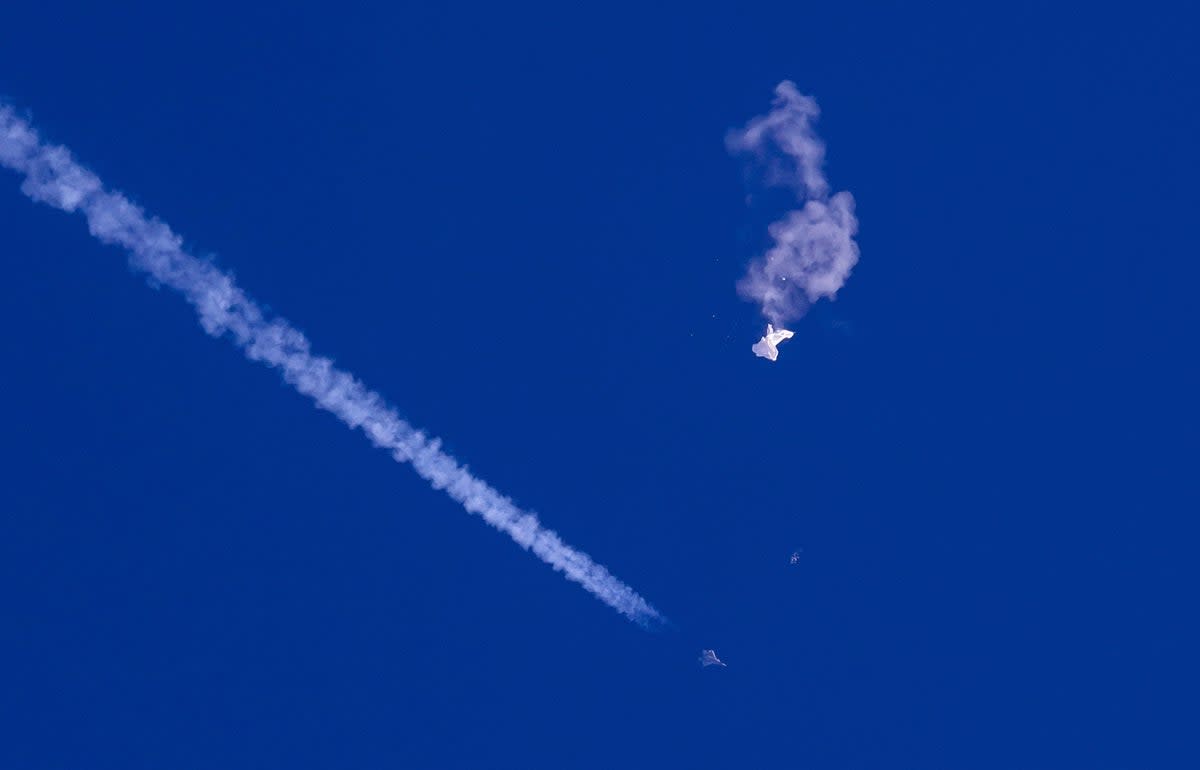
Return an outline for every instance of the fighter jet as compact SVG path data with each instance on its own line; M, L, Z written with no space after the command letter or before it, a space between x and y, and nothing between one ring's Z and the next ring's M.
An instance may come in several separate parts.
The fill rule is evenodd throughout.
M703 667L715 665L726 667L726 664L721 661L717 656L714 650L710 649L703 649L701 653L699 660Z
M777 345L781 342L794 336L793 332L785 329L775 330L773 326L768 324L765 336L757 343L752 346L752 350L756 356L766 358L771 361L775 361L778 356L778 352Z

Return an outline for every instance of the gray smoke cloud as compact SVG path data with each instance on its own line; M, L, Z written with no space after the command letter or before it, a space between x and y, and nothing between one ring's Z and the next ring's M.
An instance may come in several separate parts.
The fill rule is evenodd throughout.
M854 237L857 231L853 197L846 191L829 196L830 186L824 175L825 146L812 127L820 112L815 100L800 93L789 80L777 85L771 111L750 121L743 129L730 132L726 143L732 153L750 155L765 168L768 183L793 188L801 205L767 228L773 243L766 253L754 259L738 285L739 295L758 304L764 317L777 327L804 315L812 303L823 297L833 298L844 284L860 255Z
M0 165L25 176L20 189L32 199L68 212L82 212L92 235L101 241L127 249L133 267L148 274L153 283L178 291L195 308L204 331L215 337L228 336L248 358L279 370L286 382L351 428L360 429L374 446L389 451L396 461L410 464L421 477L475 514L630 620L648 629L666 621L646 600L588 556L566 544L535 517L473 475L440 447L440 442L408 424L384 399L346 372L337 369L330 359L312 354L307 338L283 319L270 317L227 275L210 262L185 253L181 239L166 224L150 216L119 193L108 191L97 176L75 162L66 148L44 144L34 129L8 106L0 105Z

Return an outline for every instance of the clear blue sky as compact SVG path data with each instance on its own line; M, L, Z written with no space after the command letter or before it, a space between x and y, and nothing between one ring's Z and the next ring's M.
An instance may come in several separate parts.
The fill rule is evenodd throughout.
M0 173L0 246L10 270L1 286L0 765L6 768L1187 767L1194 698L1180 674L1194 615L1196 319L1197 19L1151 3L1117 11L1018 2L990 10L828 3L574 9L456 5L433 11L361 3L187 2L9 7L0 26L0 91L55 140L237 275L239 282L486 478L632 585L675 621L673 630L649 635L580 591L198 326L185 303L130 273L122 253L91 240L82 220L27 201L14 174ZM862 260L838 300L814 308L773 366L749 354L761 322L733 287L779 208L747 206L743 171L722 145L725 132L768 108L773 86L785 77L820 101L831 185L857 198ZM714 647L730 667L700 670L699 648Z

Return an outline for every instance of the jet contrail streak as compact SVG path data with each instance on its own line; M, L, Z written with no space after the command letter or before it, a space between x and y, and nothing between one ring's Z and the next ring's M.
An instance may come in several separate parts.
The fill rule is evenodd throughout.
M639 625L652 628L665 620L645 599L583 553L570 547L536 518L472 474L440 448L440 442L409 425L384 399L346 372L336 369L330 359L312 354L307 338L283 319L266 317L264 311L215 265L184 252L181 239L166 224L148 215L121 194L106 190L98 177L75 162L66 148L43 143L34 129L8 106L0 105L0 164L25 176L21 190L32 199L69 212L81 211L86 218L91 234L102 242L123 247L129 252L132 266L149 274L151 282L178 290L196 310L204 331L217 338L227 333L248 358L279 369L285 381L352 428L360 428L375 446L388 450L397 461L411 463L418 474L461 504L605 603Z

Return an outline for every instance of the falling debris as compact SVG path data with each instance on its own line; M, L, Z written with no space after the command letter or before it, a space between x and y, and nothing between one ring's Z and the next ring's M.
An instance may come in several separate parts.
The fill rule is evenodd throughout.
M715 665L726 667L726 664L721 661L717 656L714 650L710 649L705 649L701 651L701 655L698 661L705 667Z
M796 551L791 555L790 560L790 565L795 565L799 563L800 557L800 552Z
M768 324L765 336L757 343L752 346L752 350L756 356L762 357L772 361L778 360L778 352L777 345L781 342L794 336L793 332L785 329L775 330L771 324Z

